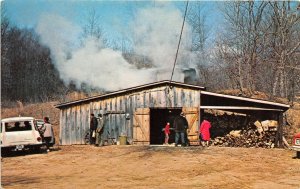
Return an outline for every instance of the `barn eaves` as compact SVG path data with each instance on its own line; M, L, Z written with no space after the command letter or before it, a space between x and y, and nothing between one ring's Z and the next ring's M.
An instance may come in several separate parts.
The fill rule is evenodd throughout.
M204 87L178 82L166 80L162 80L164 81L155 82L138 86L120 90L114 92L110 92L106 94L89 97L78 100L66 102L55 105L56 108L63 108L70 105L74 105L79 104L83 102L86 102L95 100L99 99L108 98L118 95L120 95L133 92L136 91L140 91L144 89L155 88L155 87L164 86L170 86L170 88L174 87L175 86L180 86L196 90L205 90L205 87Z

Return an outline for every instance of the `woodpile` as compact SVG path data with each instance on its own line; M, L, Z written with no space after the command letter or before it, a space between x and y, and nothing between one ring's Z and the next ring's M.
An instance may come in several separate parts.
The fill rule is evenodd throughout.
M274 120L268 120L258 121L256 116L249 116L249 115L233 113L220 111L206 111L205 114L206 118L211 122L212 126L210 130L211 134L211 144L216 146L233 147L249 147L270 148L274 148L275 144L275 139L277 130L278 122Z
M270 148L274 148L275 144L274 145L275 140L277 125L278 125L277 121L269 120L268 120L260 122L258 121L254 122L250 123L245 127L241 129L237 130L233 130L224 136L219 136L215 137L212 141L212 145L218 146L233 147L253 147Z

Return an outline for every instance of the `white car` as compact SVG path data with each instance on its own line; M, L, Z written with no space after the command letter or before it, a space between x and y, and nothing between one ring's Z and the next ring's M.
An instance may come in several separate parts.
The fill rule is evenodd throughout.
M35 119L32 117L13 117L11 118L6 118L1 120L1 131L0 135L1 143L1 147L2 151L18 151L30 149L31 150L40 150L40 148L44 145L42 142L42 138L34 123Z

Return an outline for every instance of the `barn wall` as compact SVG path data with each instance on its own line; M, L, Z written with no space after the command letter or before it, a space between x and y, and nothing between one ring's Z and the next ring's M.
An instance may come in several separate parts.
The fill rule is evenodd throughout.
M60 144L64 145L77 144L84 144L84 137L89 129L89 121L90 113L94 113L96 116L105 109L106 113L104 117L105 123L104 138L109 138L109 137L118 139L119 135L126 135L130 143L133 137L133 117L134 113L137 108L152 108L175 107L200 107L200 90L191 89L182 87L173 87L168 89L165 85L160 87L152 88L138 91L134 91L127 94L117 95L80 104L67 106L61 109L60 116ZM126 113L130 114L130 119L126 119Z
M83 144L84 142L84 137L87 132L89 129L89 122L90 108L90 104L83 104L81 105L73 106L63 109L60 110L60 117L60 144L66 145L75 144Z

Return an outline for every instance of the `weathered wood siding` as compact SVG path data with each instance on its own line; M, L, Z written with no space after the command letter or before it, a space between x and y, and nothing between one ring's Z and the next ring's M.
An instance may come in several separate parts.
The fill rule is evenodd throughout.
M168 89L165 85L158 87L146 89L138 91L134 91L124 94L120 94L99 99L87 102L82 102L81 104L71 105L62 108L60 114L60 144L64 145L77 144L83 144L85 135L89 130L89 121L90 113L93 113L97 116L102 110L106 110L105 121L104 139L109 137L117 139L121 135L126 135L128 139L128 142L132 142L133 136L133 131L134 113L139 108L156 108L171 107L171 108L178 107L200 107L200 90L187 88L188 87L173 87ZM130 119L126 119L126 114L129 114Z
M60 121L60 144L66 145L73 144L83 144L84 142L84 137L86 133L89 129L89 119L90 111L89 104L83 104L81 105L73 106L66 109L61 109L60 116L61 114Z

